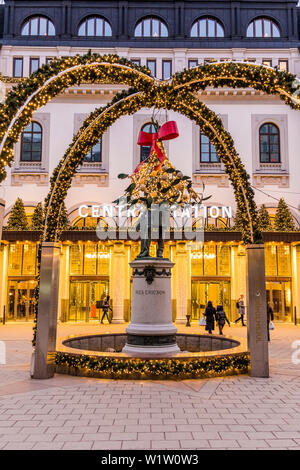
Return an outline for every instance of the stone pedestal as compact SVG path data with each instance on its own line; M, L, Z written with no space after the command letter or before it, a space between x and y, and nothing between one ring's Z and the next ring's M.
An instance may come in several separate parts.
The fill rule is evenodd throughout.
M265 264L264 245L249 245L247 248L247 276L248 298L247 326L248 328L248 347L250 351L251 369L251 377L269 377L269 362L268 351L267 328L267 313L266 294L265 271Z
M35 379L45 379L53 377L55 368L54 363L54 356L56 349L57 319L58 313L59 279L59 268L60 244L49 242L43 242L42 247L40 275L40 289L38 309L36 340L36 346L33 356L31 376Z
M127 336L127 342L122 352L138 357L155 357L173 355L181 351L176 343L176 335L177 329L172 321L171 290L171 270L174 264L167 259L150 257L133 261L130 265L133 269L132 305L131 316L131 322L126 330Z

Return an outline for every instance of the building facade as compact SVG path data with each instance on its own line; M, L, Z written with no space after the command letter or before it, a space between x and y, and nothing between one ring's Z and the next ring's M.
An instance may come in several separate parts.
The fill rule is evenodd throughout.
M153 76L164 81L176 72L211 61L231 61L256 63L289 71L300 78L300 9L295 1L196 1L87 1L73 0L29 1L7 0L0 7L0 70L7 93L19 81L56 57L84 54L90 51L100 54L117 54L149 68ZM99 241L94 230L99 218L93 217L92 206L109 204L122 194L126 183L117 179L119 173L131 173L149 153L149 148L137 146L139 130L151 131L152 110L144 109L131 116L123 117L114 124L87 156L73 179L66 201L67 212L72 230L64 231L62 239L59 312L61 321L98 321L99 315L96 302L109 292L113 307L113 321L121 323L130 319L131 288L131 271L128 263L138 254L139 242L129 240ZM232 320L236 318L236 302L241 294L246 295L246 250L238 232L225 229L233 227L236 205L232 188L214 147L195 123L174 112L161 110L155 114L159 122L176 120L180 136L167 143L165 148L172 163L185 174L192 175L195 189L201 192L204 182L206 195L212 195L207 206L205 241L202 246L194 242L170 240L166 242L165 255L175 262L172 278L173 318L183 323L188 312L197 321L208 300L223 305ZM280 197L284 197L291 210L296 228L300 225L299 182L300 163L298 139L300 113L291 109L276 96L270 96L253 89L209 88L198 94L199 99L220 116L226 129L232 136L239 154L250 176L258 207L264 204L273 218ZM6 202L5 225L17 197L22 197L29 222L37 203L43 201L48 192L51 174L86 117L95 109L109 102L123 86L107 84L81 84L67 89L35 113L31 123L24 131L14 149L14 162L0 188L1 196ZM0 318L5 310L7 320L31 320L34 314L34 291L37 280L37 248L39 233L31 230L19 232L4 229L0 255ZM294 322L297 309L300 317L300 231L290 232L269 232L264 235L266 258L266 290L277 320ZM230 208L224 216L222 207ZM157 249L153 243L152 254ZM103 223L110 223L103 216Z

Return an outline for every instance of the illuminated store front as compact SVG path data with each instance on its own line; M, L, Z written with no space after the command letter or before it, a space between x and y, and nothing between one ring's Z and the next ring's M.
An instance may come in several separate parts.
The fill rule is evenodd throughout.
M203 246L200 250L194 251L192 246L191 255L191 307L192 320L198 320L205 309L208 301L212 301L214 305L222 305L227 313L230 314L231 306L231 294L230 290L231 280L231 247L228 245L208 243Z
M6 310L8 320L28 320L34 318L35 298L34 294L37 283L36 279L37 259L37 244L28 242L22 243L16 243L10 243L8 251L8 269L7 273L8 289L8 294Z
M140 242L118 240L101 242L96 239L95 232L67 232L62 243L61 259L59 313L59 319L64 322L98 322L101 312L99 305L106 295L110 295L113 309L113 321L120 323L130 321L132 273L129 263L139 254ZM246 249L238 239L235 232L225 234L217 233L219 240L222 236L226 241L209 240L202 244L190 241L165 241L164 255L175 263L172 274L172 295L173 319L180 323L186 322L185 314L191 314L192 320L197 323L209 300L213 302L213 306L222 305L230 320L234 321L237 317L236 302L241 294L247 295L246 280ZM8 232L4 232L5 242L1 251L2 283L1 312L6 311L6 321L29 321L34 319L35 298L34 293L37 282L37 241L8 241L12 237ZM300 245L295 243L279 242L265 242L266 276L267 298L273 309L276 321L294 322L295 307L299 301L298 287L300 276ZM152 242L150 250L152 256L156 256L156 244ZM88 236L90 240L80 240ZM34 237L38 240L38 234Z

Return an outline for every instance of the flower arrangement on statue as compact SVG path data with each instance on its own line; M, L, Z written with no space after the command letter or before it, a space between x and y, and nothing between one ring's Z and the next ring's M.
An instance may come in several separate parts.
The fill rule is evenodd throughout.
M140 204L145 205L148 209L154 204L184 205L194 203L202 203L202 201L210 198L211 196L204 198L202 193L197 193L192 187L192 181L190 176L183 175L183 173L172 165L168 158L163 145L163 140L170 140L175 138L179 135L176 123L173 121L168 121L159 128L158 121L152 121L158 132L152 134L141 131L138 140L138 145L147 145L152 144L150 152L148 157L138 165L134 172L130 175L122 173L117 176L121 179L129 178L131 181L130 185L125 189L125 195L128 206ZM119 199L113 202L119 202Z

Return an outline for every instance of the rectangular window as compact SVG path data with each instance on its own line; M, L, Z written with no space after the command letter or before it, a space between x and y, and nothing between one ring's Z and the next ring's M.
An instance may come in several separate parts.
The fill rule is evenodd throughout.
M291 274L291 265L290 246L286 245L278 245L277 248L278 269L278 276L290 276Z
M90 163L100 163L102 160L102 139L99 140L99 141L90 151L85 157L84 161Z
M25 275L35 275L36 273L36 245L34 244L24 244L23 249L23 265L22 274Z
M188 62L188 68L190 68L197 67L198 65L198 60L196 59L189 59Z
M17 78L23 77L23 58L14 58L13 61L13 76Z
M9 258L8 271L8 275L11 276L21 275L22 271L22 251L23 247L22 244L16 243L14 244L10 244L9 249Z
M31 74L38 70L39 66L39 58L30 58L30 74Z
M79 244L74 244L70 246L70 275L82 275L83 273L83 245Z
M35 243L12 243L9 247L9 251L8 276L34 275L36 274L36 259L37 261L36 251L37 247Z
M47 57L45 63L48 65L52 62L53 58L54 57Z
M147 60L147 66L150 70L151 71L151 75L154 77L156 77L156 60L154 60L150 59L152 60Z
M278 62L278 69L281 71L288 72L289 67L288 66L288 60L286 59L280 59Z
M265 256L266 272L266 276L291 276L291 260L290 245L279 245L269 244L265 246Z
M256 58L247 58L246 57L245 62L251 63L255 63L256 62Z
M204 245L203 255L204 259L204 275L209 276L213 276L217 275L216 262L216 246L214 245Z
M86 243L84 247L84 275L96 275L97 273L97 244L93 243Z
M135 65L140 66L141 64L141 60L139 59L130 59L132 63L133 62Z
M230 246L226 245L218 245L217 248L217 274L220 276L230 276L230 260L231 250Z
M263 59L262 62L263 65L270 67L272 67L272 59Z
M212 58L204 58L204 65L208 64L214 61L214 59Z
M162 78L163 80L167 80L171 77L172 73L172 61L170 60L163 60L162 63Z

